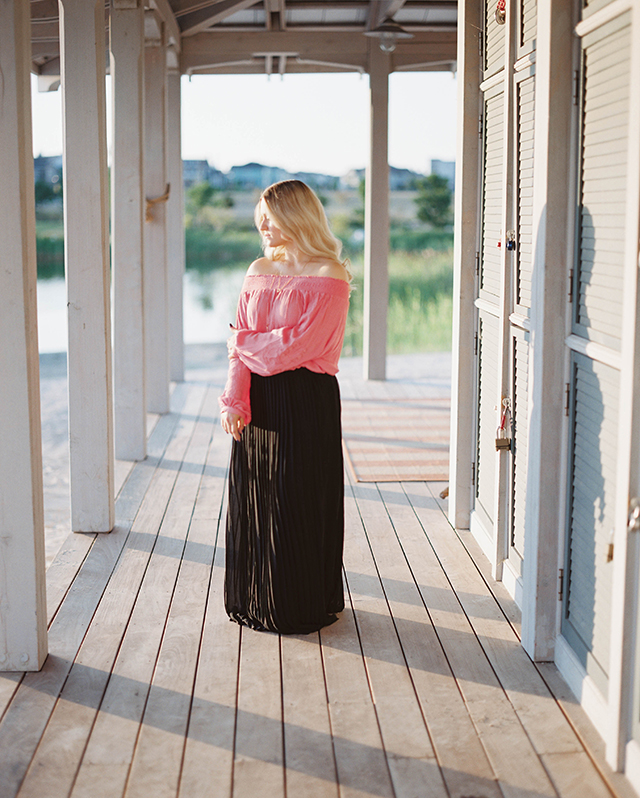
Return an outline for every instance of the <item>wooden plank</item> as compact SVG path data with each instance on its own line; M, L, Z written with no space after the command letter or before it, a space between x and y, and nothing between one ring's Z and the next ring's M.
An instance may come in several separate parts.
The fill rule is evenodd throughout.
M554 796L555 792L541 763L497 677L466 616L476 619L489 605L489 601L479 602L464 613L460 611L460 601L423 531L411 527L399 530L401 542L413 572L420 574L420 591L448 660L504 796L521 796L523 790L531 790L542 796ZM439 525L446 526L449 534L453 534L450 526L445 522L439 509L427 492L425 507L416 508L423 526L430 532ZM381 492L390 515L396 506L409 503L401 488L385 485ZM520 766L514 770L513 764L516 760ZM525 699L531 698L527 692Z
M281 798L284 794L283 730L279 635L251 630L244 627L242 631L237 708L237 717L233 774L233 796L240 798L258 794L263 798Z
M178 470L183 459L187 460L199 450L203 450L203 424L194 424L203 400L203 388L194 388L179 424L189 445L186 449L183 443L180 451L170 445L163 461L166 483L175 482L156 539L154 531L137 533L153 539L153 548L112 671L103 699L86 747L71 796L93 798L96 782L106 794L120 794L124 791L140 728L176 582L199 479L192 469ZM139 529L158 530L157 519L154 527L146 523Z
M390 607L395 625L449 795L453 798L474 795L499 798L500 794L494 775L445 656L390 520L379 512L382 500L359 498L362 489L355 488L359 509L364 513L367 537L370 542L386 597ZM393 522L404 530L408 524L415 526L419 523L409 506L396 506L393 513Z
M350 599L347 594L345 609L338 622L324 629L320 633L332 731L341 798L364 798L368 796L379 796L391 798L394 794L363 658ZM347 523L345 547L351 546L351 525Z
M213 556L216 529L209 522L197 521L191 524L158 660L153 677L153 682L147 702L126 792L127 798L147 798L152 795L156 798L173 798L177 793L201 636Z
M23 779L78 650L103 592L105 579L112 572L130 530L116 526L112 534L99 536L100 545L92 548L91 555L85 559L74 582L74 590L68 594L49 631L49 656L40 672L26 675L0 723L0 748L6 761L11 763L11 768L0 768L0 795L14 796Z
M206 798L231 795L233 765L241 626L230 622L224 608L224 525L219 530L198 664L190 718L188 727L180 786L180 794L192 798ZM192 523L208 524L207 520L197 520Z
M321 652L318 634L294 636L282 636L281 644L285 761L286 765L285 777L287 794L294 796L312 795L316 798L338 798L337 772L333 748Z
M186 394L186 386L181 386L172 398L173 413L164 415L149 438L147 459L135 465L116 502L116 520L122 526L127 526L127 519L130 524L138 510L160 459L178 423L177 413L183 405ZM71 533L47 570L47 599L49 623L50 624L92 545L95 535L90 533L85 534Z
M569 753L550 753L543 755L542 760L559 794L564 798L611 798L611 794L605 783L587 755L584 751Z
M217 419L217 412L213 413L215 420L211 444L194 511L194 518L200 520L218 521L222 516L230 451L231 437L225 434Z
M353 496L350 490L345 499L347 521L350 531L349 545L345 550L345 565L349 587L387 760L396 795L446 796L446 792L416 694L380 582ZM394 534L387 519L381 513L384 509L380 499L365 518L366 526L383 526L382 534ZM362 495L371 496L371 491L362 491Z
M61 563L62 569L67 568L67 582L62 573L52 574L58 596L66 594L65 600L56 613L49 630L49 647L50 655L39 673L30 674L21 684L0 723L0 744L6 760L12 763L11 769L0 770L0 795L14 795L26 773L61 689L66 682L72 664L111 575L129 538L130 524L116 526L109 535L98 535L89 553L81 562ZM167 418L154 435L155 445L164 449L169 433L174 430L176 419ZM175 393L175 409L183 408L192 388L185 386ZM119 501L125 501L130 508L141 501L142 495L125 497L121 495ZM157 497L152 490L145 495L146 504L153 506L157 505ZM143 526L150 520L143 505L140 519ZM168 458L175 457L175 438L168 451ZM73 589L66 593L74 573ZM47 780L47 796L51 786Z
M128 478L135 465L134 461L116 460L115 462L114 479L114 488L115 496L117 497Z
M580 750L580 744L532 662L522 647L516 634L509 624L505 623L503 614L458 538L447 522L429 523L429 539L470 621L482 647L538 753L574 752ZM416 511L423 519L429 511L427 506Z
M623 774L612 770L606 761L606 754L604 741L560 674L555 664L551 663L537 663L536 667L548 686L591 759L596 765L601 777L607 782L611 793L621 798L637 798L637 794Z
M155 536L148 530L157 530L162 522L178 475L174 469L161 467L167 461L172 462L181 449L185 452L195 422L190 421L185 425L178 425L180 434L170 441L164 457L156 471L120 557L66 680L21 789L21 796L67 796L72 786L108 682L112 691L118 679L109 681L112 667L120 646L156 541ZM187 407L192 403L195 412L201 399L201 391L192 391ZM99 536L91 555L115 536L115 532L108 536ZM64 613L69 602L74 600L77 595L75 586L66 599L60 614ZM129 689L141 691L139 682L131 678ZM75 656L70 653L67 662L67 670Z

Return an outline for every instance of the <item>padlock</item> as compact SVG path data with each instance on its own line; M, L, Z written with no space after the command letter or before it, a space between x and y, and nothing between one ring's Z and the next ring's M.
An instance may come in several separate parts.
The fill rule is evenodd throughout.
M497 430L495 441L496 451L507 450L511 450L511 438L507 436L506 428L507 426L507 416L510 410L510 401L508 397L504 397L502 401L502 410L500 424Z
M515 251L516 247L516 242L515 233L514 229L507 232L506 239L506 249L509 251Z

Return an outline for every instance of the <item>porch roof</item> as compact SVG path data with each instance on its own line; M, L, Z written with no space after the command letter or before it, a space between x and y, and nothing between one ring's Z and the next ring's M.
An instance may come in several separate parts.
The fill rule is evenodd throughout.
M369 38L363 35L379 26L387 18L391 17L413 37L400 40L391 56L391 70L447 71L456 67L457 2L451 0L147 0L165 22L168 41L174 53L175 66L187 74L269 74L368 71ZM32 0L32 61L34 73L44 75L60 75L59 26L58 0ZM105 31L110 6L108 1L105 5Z

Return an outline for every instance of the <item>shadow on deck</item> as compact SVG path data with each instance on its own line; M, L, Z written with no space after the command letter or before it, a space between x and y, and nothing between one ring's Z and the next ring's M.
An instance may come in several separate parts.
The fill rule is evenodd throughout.
M226 619L223 603L225 485L229 444L218 424L217 399L223 372L216 368L189 373L206 379L176 385L170 413L158 419L150 436L148 459L132 466L120 463L116 529L109 535L70 535L48 571L50 655L40 673L0 675L0 798L72 798L236 796L240 798L318 798L326 796L462 798L595 798L633 794L626 781L601 765L601 742L551 665L534 666L519 644L518 610L502 587L490 580L472 539L451 529L438 496L442 483L415 482L355 483L347 476L345 569L346 609L336 624L314 635L285 637L242 629ZM352 374L348 388L357 395L358 379Z

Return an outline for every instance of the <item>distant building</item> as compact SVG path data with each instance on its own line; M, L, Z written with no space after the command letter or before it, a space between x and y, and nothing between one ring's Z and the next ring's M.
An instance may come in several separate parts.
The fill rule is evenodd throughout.
M197 183L208 181L210 168L207 160L183 160L183 181L185 186L190 186Z
M414 188L416 181L425 175L406 169L389 166L389 188L393 191L409 190ZM345 189L357 189L362 181L365 177L365 169L354 169L339 178L339 187Z
M305 183L315 190L319 190L323 189L328 190L334 190L338 188L340 179L335 176L316 173L300 172L290 175L291 178L299 180Z
M183 182L186 187L203 182L208 182L215 187L221 189L226 188L228 183L227 177L219 170L212 166L205 160L183 160Z
M267 166L256 163L249 163L244 165L232 167L228 174L228 180L235 188L264 188L275 182L290 177L289 173L278 167Z
M34 157L34 178L35 182L43 182L53 184L57 183L61 179L62 167L62 155L50 156L40 156Z
M455 161L444 161L435 159L431 159L431 173L446 178L448 181L450 190L453 191L455 186Z
M389 169L389 187L391 191L408 190L415 188L416 180L420 179L423 175L408 169L403 169L390 166Z
M343 189L357 189L365 176L365 169L352 169L344 175L339 178L339 187Z

